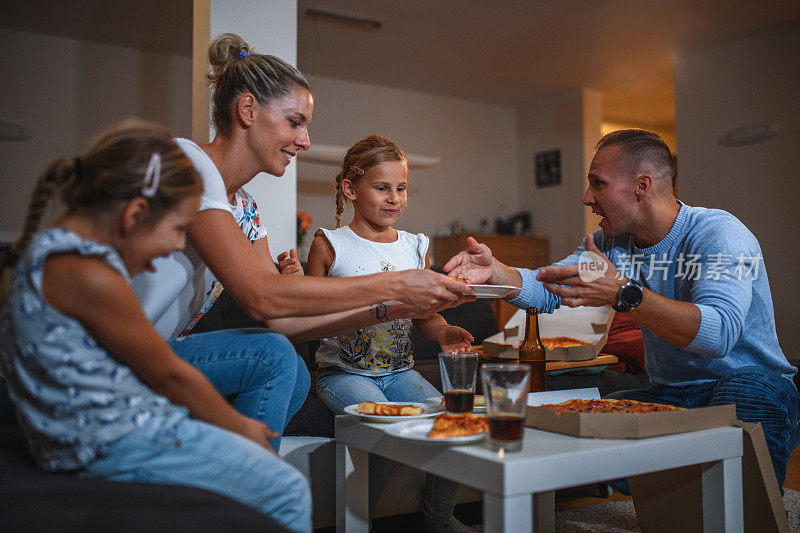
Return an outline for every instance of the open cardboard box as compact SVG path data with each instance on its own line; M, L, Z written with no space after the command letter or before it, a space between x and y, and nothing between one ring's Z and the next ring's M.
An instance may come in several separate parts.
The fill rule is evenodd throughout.
M703 465L695 465L686 467L632 477L629 481L640 528L648 532L666 532L699 533L703 531L702 479ZM789 532L790 528L761 425L743 422L736 422L743 429L744 443L744 452L742 460L744 531L757 533Z
M640 414L612 413L565 413L558 415L551 408L528 406L525 425L535 428L580 437L619 439L625 438L634 439L665 435L718 427L736 425L737 421L734 404L682 410Z
M538 315L540 337L570 337L591 343L589 345L564 348L546 349L546 360L567 361L580 361L594 359L599 354L607 339L608 331L615 312L609 307L585 307L571 308L562 306L551 314L543 313ZM489 357L515 359L519 357L519 346L524 338L526 313L521 308L509 319L503 331L487 338L483 342L483 353Z
M745 532L789 533L790 527L761 425L737 421L734 404L642 415L589 413L556 415L551 409L537 407L542 402L532 400L535 395L529 397L526 425L581 437L610 438L641 438L725 426L737 426L743 428L742 476ZM693 465L687 467L630 477L629 481L640 528L645 532L686 533L703 533L702 476L704 465ZM572 393L558 398L542 397L541 400L555 403L573 398L592 399L600 396L574 394L584 391L558 391Z

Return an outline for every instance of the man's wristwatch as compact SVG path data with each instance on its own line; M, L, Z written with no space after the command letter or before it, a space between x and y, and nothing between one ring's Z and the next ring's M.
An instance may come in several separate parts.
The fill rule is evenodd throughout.
M617 312L629 312L636 308L641 302L643 298L643 291L641 283L630 278L620 289L618 295L618 300L617 304L612 306Z

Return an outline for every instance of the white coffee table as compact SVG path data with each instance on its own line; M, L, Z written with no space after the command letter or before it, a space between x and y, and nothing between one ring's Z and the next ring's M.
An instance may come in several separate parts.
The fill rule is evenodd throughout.
M636 440L585 439L525 428L523 450L501 456L483 443L465 446L426 445L384 434L386 424L364 423L354 415L336 416L337 466L337 532L367 533L369 528L368 505L368 454L373 453L483 491L483 525L486 532L554 531L554 491L558 489L703 463L703 510L704 532L743 532L741 457L743 453L743 437L741 428L728 427Z

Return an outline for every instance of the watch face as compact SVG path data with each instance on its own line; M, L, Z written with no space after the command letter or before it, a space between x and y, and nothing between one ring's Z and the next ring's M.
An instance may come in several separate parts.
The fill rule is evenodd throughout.
M642 289L638 285L630 284L624 287L620 292L619 299L622 304L627 307L635 307L642 301Z

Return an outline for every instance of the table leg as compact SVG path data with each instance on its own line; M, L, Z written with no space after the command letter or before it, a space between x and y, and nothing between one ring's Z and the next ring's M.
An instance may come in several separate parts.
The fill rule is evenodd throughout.
M336 442L336 533L369 533L369 452Z
M533 494L533 530L537 533L553 533L555 530L555 491Z
M739 533L743 531L743 503L741 457L737 457L709 463L703 465L702 481L703 505L703 532L716 532Z
M485 492L483 506L483 523L484 531L488 533L507 533L532 531L533 519L533 499L530 494L524 494L519 496L503 497Z

